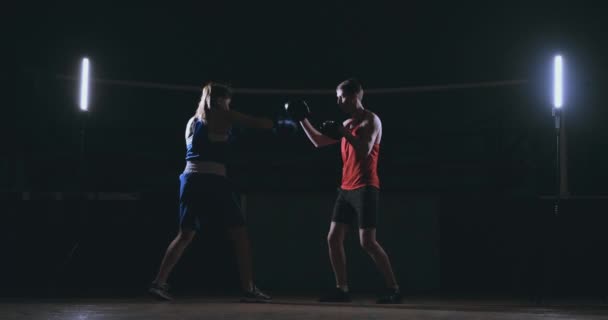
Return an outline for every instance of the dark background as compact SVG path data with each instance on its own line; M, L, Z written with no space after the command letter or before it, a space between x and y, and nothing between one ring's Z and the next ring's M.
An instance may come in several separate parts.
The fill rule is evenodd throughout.
M509 80L528 80L520 85L411 93L365 95L364 104L382 118L384 134L380 163L383 199L379 237L391 254L403 287L412 292L453 293L547 293L571 295L604 295L606 284L605 200L584 198L606 194L608 118L604 73L608 48L604 34L606 6L578 1L429 3L417 0L405 3L352 1L260 2L215 1L195 5L174 3L129 5L59 4L9 4L4 12L7 94L2 110L2 145L0 161L2 231L8 294L26 294L50 288L71 289L80 294L105 288L111 292L138 292L152 279L166 245L176 233L178 177L184 166L183 129L198 104L200 92L94 83L89 114L78 112L78 85L65 77L77 77L81 57L90 56L94 78L199 86L209 80L225 80L237 88L314 89L330 90L347 77L358 77L368 89ZM238 130L231 176L247 202L260 282L271 291L311 292L333 283L324 240L340 170L338 147L315 150L301 131L289 136L276 136L269 132ZM207 230L184 257L173 277L178 291L233 290L237 283L228 245L219 230ZM554 193L555 142L551 112L551 62L555 53L564 54L566 69L565 115L568 140L569 189L576 199L565 201L561 216L552 216L552 202L544 197ZM275 117L286 100L306 97L314 111L313 122L340 117L332 95L235 95L233 108L261 116ZM349 264L354 289L369 293L381 283L370 262L350 239ZM131 193L137 201L81 201L78 191ZM61 192L64 201L52 201L49 192ZM40 201L22 201L24 191ZM81 152L83 126L85 130L85 152ZM75 243L79 244L71 258L66 260Z

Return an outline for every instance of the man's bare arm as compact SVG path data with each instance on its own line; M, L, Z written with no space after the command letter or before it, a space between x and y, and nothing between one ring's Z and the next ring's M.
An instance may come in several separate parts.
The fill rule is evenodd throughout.
M307 119L303 119L300 123L304 131L309 139L316 148L321 147L337 143L340 141L328 137L324 135L315 128Z

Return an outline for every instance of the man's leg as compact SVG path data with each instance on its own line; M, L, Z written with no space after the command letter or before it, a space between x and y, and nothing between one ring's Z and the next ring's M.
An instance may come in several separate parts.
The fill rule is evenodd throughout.
M328 243L330 259L334 273L336 282L336 288L334 288L319 299L320 302L350 302L351 300L348 291L346 265L346 258L343 243L347 231L350 227L350 225L340 222L332 221L330 227L327 239Z
M332 221L330 227L327 239L328 243L330 259L334 273L337 287L342 288L347 288L346 258L343 244L347 230L350 226L346 224Z
M348 292L347 274L346 267L346 257L343 244L347 231L351 226L355 216L355 212L351 205L346 200L344 190L339 189L337 197L335 202L331 220L330 229L327 238L330 260L334 273L336 283L336 287L328 293L318 299L322 302L347 302L352 301Z
M388 256L380 244L376 240L376 228L363 228L359 230L360 236L360 243L362 248L368 253L375 263L378 269L382 274L385 280L386 289L380 296L377 301L377 303L389 304L396 303L400 303L402 298L401 292L394 275L390 261Z
M376 228L359 229L360 243L361 247L367 252L375 263L378 269L384 277L387 288L395 288L398 286L392 268L389 258L385 251L376 239Z

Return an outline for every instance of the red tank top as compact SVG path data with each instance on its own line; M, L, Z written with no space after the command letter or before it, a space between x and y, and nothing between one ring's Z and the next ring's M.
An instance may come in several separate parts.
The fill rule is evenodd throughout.
M377 169L380 144L374 144L369 155L364 159L357 159L355 149L345 138L341 138L341 152L343 164L341 188L345 190L351 190L366 186L373 186L380 189L380 184ZM359 127L357 126L351 130L351 135L356 136L356 130Z

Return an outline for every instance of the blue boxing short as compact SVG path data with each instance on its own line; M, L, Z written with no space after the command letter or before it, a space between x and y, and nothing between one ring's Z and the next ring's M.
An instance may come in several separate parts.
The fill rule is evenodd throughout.
M234 189L227 178L223 176L211 174L191 173L182 173L180 177L179 218L180 228L184 229L199 230L204 225L209 225L214 226L218 225L230 228L245 225L245 218L240 206L240 200Z

